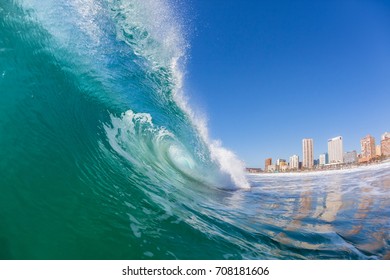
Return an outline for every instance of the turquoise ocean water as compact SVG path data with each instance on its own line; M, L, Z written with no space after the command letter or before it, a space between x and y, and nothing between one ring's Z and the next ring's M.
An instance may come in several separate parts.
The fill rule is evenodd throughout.
M30 0L1 0L0 8L0 259L379 259L390 258L390 164L348 171L298 175L244 175L242 163L229 151L208 137L207 127L191 108L183 92L183 76L188 43L173 4L162 1L88 0L48 1Z

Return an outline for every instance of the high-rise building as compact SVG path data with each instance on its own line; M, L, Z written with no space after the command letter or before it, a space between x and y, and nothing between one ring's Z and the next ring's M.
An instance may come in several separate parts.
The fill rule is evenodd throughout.
M272 158L267 158L265 161L265 168L264 169L267 173L268 169L268 166L271 165L272 165Z
M360 142L361 144L361 157L360 162L365 162L369 161L373 158L374 158L376 153L375 144L375 138L370 135L365 136L367 137L362 138Z
M328 164L328 154L326 153L322 153L324 154L320 154L319 157L319 165L322 166L326 164Z
M386 132L386 133L382 135L381 146L381 153L382 155L387 157L390 156L390 133Z
M294 155L289 158L290 169L294 170L298 170L299 168L299 159L298 155Z
M357 157L357 153L354 149L354 151L344 153L344 163L349 164L353 164L357 163L358 159Z
M343 137L339 136L333 138L328 140L328 144L329 162L331 164L336 164L343 163Z
M313 166L314 158L313 139L308 139L306 138L302 140L303 158L302 164L303 168L312 168Z

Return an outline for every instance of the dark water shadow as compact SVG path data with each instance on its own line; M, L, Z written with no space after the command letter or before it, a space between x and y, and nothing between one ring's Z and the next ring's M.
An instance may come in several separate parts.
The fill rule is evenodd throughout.
M0 237L0 260L8 260L12 259L12 255L11 253L9 241L4 237Z

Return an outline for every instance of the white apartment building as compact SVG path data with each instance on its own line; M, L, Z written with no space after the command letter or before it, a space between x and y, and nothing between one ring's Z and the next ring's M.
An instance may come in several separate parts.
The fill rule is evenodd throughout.
M313 168L314 158L313 139L307 139L307 138L302 140L303 158L302 163L302 167L305 168Z
M289 165L290 169L297 170L299 169L299 159L298 155L294 155L289 158Z
M341 136L339 136L328 140L328 147L329 163L332 164L336 164L343 163L343 141Z

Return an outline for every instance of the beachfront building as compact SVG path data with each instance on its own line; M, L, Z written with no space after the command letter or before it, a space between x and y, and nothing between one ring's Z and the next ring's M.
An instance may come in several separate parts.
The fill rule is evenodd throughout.
M288 165L286 164L282 165L279 166L279 171L282 172L287 172L288 170Z
M344 160L343 160L345 164L356 164L358 161L357 153L354 149L354 151L344 153Z
M390 156L390 133L386 132L386 133L382 135L381 146L381 154L386 157Z
M294 155L290 157L289 160L290 169L293 170L298 170L299 168L299 157L298 155Z
M265 159L265 166L264 171L266 171L267 173L268 169L268 166L272 164L272 158L269 158Z
M250 168L246 168L246 172L251 173L258 174L256 173L261 173L262 171L262 169L260 168L256 168L248 167Z
M313 139L306 138L302 140L303 158L302 164L303 168L309 168L309 169L313 168L314 157L313 140Z
M361 157L359 161L360 162L367 162L374 158L376 153L375 144L375 138L370 135L365 136L367 137L362 138L360 142L361 144Z
M332 164L339 164L343 163L343 141L341 136L338 136L328 140L328 145L329 163Z
M276 165L272 164L267 166L267 170L265 171L270 172L275 172L276 170Z
M324 154L320 154L319 157L319 165L321 166L325 166L323 165L328 164L328 153L322 153Z
M278 171L282 171L286 169L287 165L287 163L285 159L277 159L276 164L276 168Z

